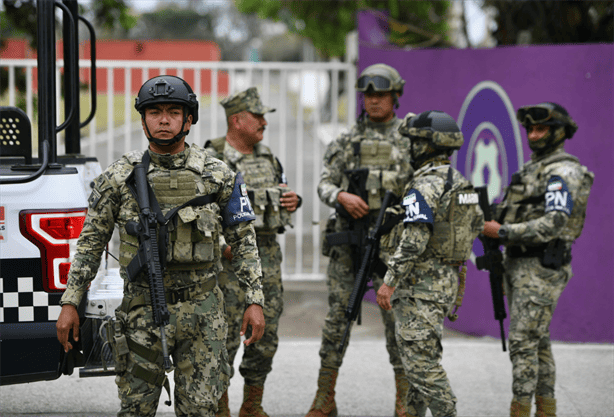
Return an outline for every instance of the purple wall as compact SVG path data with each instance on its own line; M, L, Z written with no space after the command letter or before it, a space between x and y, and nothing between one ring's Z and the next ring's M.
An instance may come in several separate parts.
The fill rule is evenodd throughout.
M530 156L525 130L514 120L515 110L520 106L550 101L563 105L580 127L573 139L566 142L566 150L576 156L596 175L588 203L587 218L582 236L574 243L572 267L575 274L560 299L551 326L553 340L614 343L614 230L612 210L614 206L614 118L613 95L614 73L613 66L614 44L586 45L507 47L472 50L451 50L447 49L406 51L385 43L385 23L364 11L359 16L359 71L372 64L383 62L395 67L406 81L397 116L402 117L408 112L418 113L429 110L442 110L456 118L465 136L465 143L454 159L455 166L477 185L488 184L490 197L499 199L511 176ZM499 336L498 325L494 319L487 272L478 271L472 262L468 262L467 290L456 323L445 323L450 327L469 334ZM481 245L478 241L473 247L476 254L481 254ZM506 335L509 319L505 319Z

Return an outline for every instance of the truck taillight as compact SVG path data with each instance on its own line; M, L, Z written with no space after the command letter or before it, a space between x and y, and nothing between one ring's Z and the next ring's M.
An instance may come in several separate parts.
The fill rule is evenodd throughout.
M19 219L21 233L40 249L41 255L43 286L46 292L59 292L65 290L70 266L71 257L75 254L77 240L82 229L87 211L86 209L74 209L70 210L22 210Z

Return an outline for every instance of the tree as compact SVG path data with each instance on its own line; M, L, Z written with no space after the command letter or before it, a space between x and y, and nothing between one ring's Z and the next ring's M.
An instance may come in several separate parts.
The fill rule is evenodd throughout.
M541 1L484 0L483 8L495 10L497 28L493 34L499 45L530 44L589 43L594 42L614 42L613 14L614 1Z
M447 30L446 13L449 6L448 1L372 0L346 1L332 0L236 0L237 7L242 13L256 14L261 18L268 18L286 23L289 30L312 40L315 47L323 54L329 56L343 56L345 52L345 43L346 35L357 28L356 15L360 9L376 9L389 14L390 41L398 45L410 45L421 44L428 40L430 46L450 46L445 37Z

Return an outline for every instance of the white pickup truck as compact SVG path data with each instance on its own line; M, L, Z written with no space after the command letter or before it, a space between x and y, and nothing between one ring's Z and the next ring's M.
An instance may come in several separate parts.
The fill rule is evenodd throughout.
M0 385L56 379L63 374L72 374L75 367L80 368L80 377L114 374L109 352L103 346L104 337L99 332L100 324L105 317L112 316L116 307L121 303L123 284L117 269L106 269L104 261L79 310L81 320L80 339L73 350L65 354L56 337L56 321L61 309L59 302L65 287L71 260L87 211L87 202L93 179L102 172L97 158L80 155L80 129L90 122L95 111L95 51L92 55L92 112L85 122L80 122L77 35L78 22L83 21L90 31L91 43L95 45L95 35L91 24L78 14L76 0L39 0L37 4L38 34L38 158L32 155L31 122L23 111L14 107L0 107ZM55 17L57 8L63 12L64 92L67 118L60 126L56 126L56 86ZM65 155L57 156L57 134L65 129ZM101 362L103 354L110 366L104 371Z

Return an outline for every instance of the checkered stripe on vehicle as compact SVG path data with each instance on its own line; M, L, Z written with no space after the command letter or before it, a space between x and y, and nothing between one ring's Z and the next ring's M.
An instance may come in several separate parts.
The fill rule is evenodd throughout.
M61 294L51 294L44 291L41 283L35 283L33 277L18 277L15 279L0 278L0 287L2 291L0 294L0 323L41 322L56 321L61 310L59 303L61 298Z

